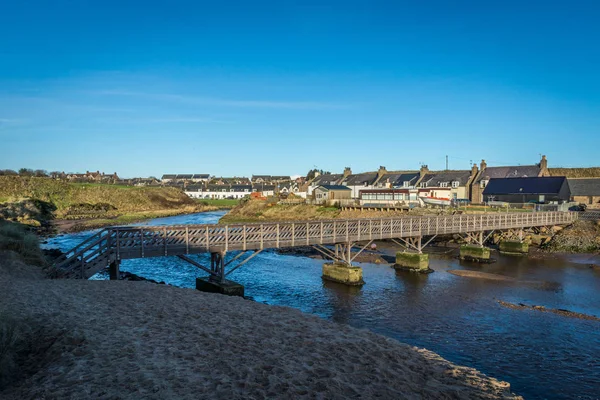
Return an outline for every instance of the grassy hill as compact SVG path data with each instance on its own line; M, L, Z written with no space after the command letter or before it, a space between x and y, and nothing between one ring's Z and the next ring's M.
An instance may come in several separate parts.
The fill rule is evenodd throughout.
M78 229L111 224L120 224L148 218L194 212L213 210L215 206L201 204L190 198L179 188L153 188L98 184L69 183L48 178L28 177L0 176L0 217L33 225L44 225L50 219L75 220L87 220Z

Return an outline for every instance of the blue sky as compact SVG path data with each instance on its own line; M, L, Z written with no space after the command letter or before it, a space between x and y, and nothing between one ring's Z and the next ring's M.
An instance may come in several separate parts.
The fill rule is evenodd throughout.
M448 154L451 168L469 168L470 159L478 163L484 157L490 165L536 163L542 153L548 156L550 166L599 166L600 130L600 1L342 1L205 2L201 1L0 1L0 169L25 167L70 171L100 170L128 177L183 173L210 173L215 175L304 174L313 166L337 172L349 165L354 171L373 170L384 164L388 169L416 169L422 163L441 170Z

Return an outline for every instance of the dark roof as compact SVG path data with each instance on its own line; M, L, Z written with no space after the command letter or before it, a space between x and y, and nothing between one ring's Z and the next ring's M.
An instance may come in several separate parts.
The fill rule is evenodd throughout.
M562 185L566 182L566 177L528 177L524 178L505 178L491 179L482 193L485 195L519 194L557 194L561 191Z
M163 175L161 179L176 179L176 175L174 174L167 174Z
M291 180L291 177L289 176L271 176L271 179L274 180L284 181L285 180Z
M207 179L211 176L208 174L194 174L193 177L193 179Z
M600 178L593 178L575 179L569 178L568 182L572 196L600 196Z
M193 175L191 174L178 174L177 177L177 179L191 179Z
M471 170L465 170L463 171L446 171L429 173L425 175L421 182L427 182L428 187L439 187L443 183L447 183L449 187L453 181L458 181L460 186L466 185L471 175Z
M235 190L236 191L243 191L245 190L252 191L252 185L231 185L231 188Z
M346 185L352 186L363 185L371 185L377 180L378 174L377 172L365 172L367 173L352 174L347 176L342 182Z
M275 189L275 185L263 184L261 183L257 184L255 183L252 187L258 191L274 191Z
M192 192L197 191L202 191L204 187L201 185L189 185L186 187L186 191Z
M338 183L343 177L343 175L341 174L323 174L325 175L320 175L313 180L312 185L334 185Z
M389 183L393 186L402 186L404 181L415 183L420 175L419 172L390 172L392 173L387 173L382 176L378 183Z
M320 185L319 187L323 188L327 190L352 190L348 187L343 185Z
M512 166L490 167L486 167L481 173L475 182L479 182L482 180L488 180L496 178L504 178L527 177L538 177L541 170L539 165L527 165L525 166Z

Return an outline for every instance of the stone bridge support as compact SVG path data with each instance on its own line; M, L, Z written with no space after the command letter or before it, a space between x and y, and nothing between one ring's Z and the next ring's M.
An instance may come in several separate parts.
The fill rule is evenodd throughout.
M356 254L352 255L352 249L355 244L350 242L346 243L339 243L335 245L333 250L320 245L315 245L314 248L327 258L331 259L332 262L323 264L322 271L322 279L344 284L350 286L360 286L364 284L362 267L352 266L352 261L374 241L368 241Z
M488 263L492 262L490 256L491 252L489 248L484 246L489 238L493 235L494 231L489 232L487 236L483 230L479 232L472 232L468 233L463 237L466 242L467 243L460 246L459 258L462 260L483 263Z
M394 269L421 273L430 273L434 271L429 268L429 255L423 253L423 249L433 241L437 235L433 235L427 242L423 243L423 236L411 237L404 239L392 239L393 242L404 248L404 250L396 253L396 262L393 266Z

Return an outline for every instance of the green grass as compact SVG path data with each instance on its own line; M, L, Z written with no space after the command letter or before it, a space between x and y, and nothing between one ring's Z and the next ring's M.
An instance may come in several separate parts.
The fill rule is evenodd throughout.
M197 202L202 205L213 206L223 208L232 208L236 206L240 203L240 199L197 199Z
M186 207L193 207L198 204L178 188L168 187L136 187L91 183L70 183L47 178L34 178L0 176L0 198L23 199L27 198L38 200L52 204L56 209L55 216L61 218L72 212L71 208L81 208L82 204L92 205L99 204L106 204L111 206L120 213L173 209L180 209Z
M0 196L0 203L5 203L9 201L9 197L4 197Z

